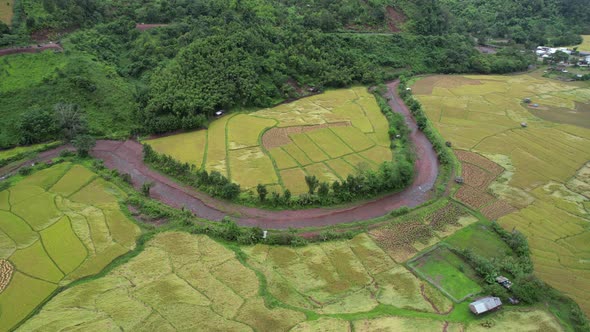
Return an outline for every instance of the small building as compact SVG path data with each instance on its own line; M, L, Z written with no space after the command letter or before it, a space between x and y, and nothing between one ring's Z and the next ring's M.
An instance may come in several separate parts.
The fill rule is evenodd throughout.
M478 300L469 304L469 307L472 312L477 315L497 309L501 307L502 303L499 297L489 297L485 297Z
M496 282L502 286L507 289L510 289L512 285L512 282L507 278L503 276L500 276L496 278Z

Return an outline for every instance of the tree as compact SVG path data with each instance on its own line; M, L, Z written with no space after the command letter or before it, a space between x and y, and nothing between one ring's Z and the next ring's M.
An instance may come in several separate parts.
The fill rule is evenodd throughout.
M17 127L19 132L20 132L22 144L32 144L47 141L53 138L57 130L55 119L49 111L41 109L32 109L27 111L21 115Z
M96 142L95 140L92 136L88 135L79 135L74 138L72 142L72 145L76 148L77 152L80 157L87 157L91 149L95 146Z
M319 184L319 181L315 175L311 176L307 175L309 176L305 176L305 181L308 187L308 192L311 196L315 191Z
M286 189L283 194L283 195L285 202L289 202L291 198L292 194L290 190L288 189Z
M79 105L75 104L58 103L54 107L55 116L57 123L58 127L61 129L63 136L66 140L70 140L80 134L86 133L88 129L87 121Z
M153 182L146 182L142 184L142 186L141 190L143 195L147 197L149 197L151 189L152 185L153 187Z
M262 184L258 184L257 188L257 192L260 200L261 202L265 201L266 197L268 193L268 191L265 185Z
M325 182L322 182L319 186L318 191L318 195L323 198L325 198L328 196L329 192L329 184Z

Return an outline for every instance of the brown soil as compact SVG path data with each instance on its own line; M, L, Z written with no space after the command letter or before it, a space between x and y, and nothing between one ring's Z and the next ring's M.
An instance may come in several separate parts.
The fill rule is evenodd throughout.
M40 44L36 45L31 45L23 47L19 47L0 49L0 56L15 54L28 53L36 53L41 52L46 50L63 51L63 48L58 44Z
M289 136L291 134L295 134L307 132L324 128L342 126L351 126L350 122L335 122L337 123L322 124L318 125L304 126L282 127L278 127L272 128L264 133L262 137L262 143L265 149L270 149L293 143Z
M168 26L168 24L149 24L137 23L136 25L136 29L143 31L149 30L154 28Z
M393 32L399 32L401 31L401 27L405 22L407 18L406 17L401 11L402 10L397 10L391 6L387 6L386 9L387 23L390 31Z

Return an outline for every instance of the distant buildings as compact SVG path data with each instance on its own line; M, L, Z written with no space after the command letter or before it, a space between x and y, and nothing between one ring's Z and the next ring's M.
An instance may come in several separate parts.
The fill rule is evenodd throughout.
M469 304L469 307L472 312L477 315L490 311L500 308L502 305L500 298L496 297L490 297L492 296L483 298Z

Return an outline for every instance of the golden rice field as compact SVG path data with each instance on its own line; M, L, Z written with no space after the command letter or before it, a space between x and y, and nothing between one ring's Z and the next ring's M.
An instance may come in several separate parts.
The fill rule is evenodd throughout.
M578 45L567 46L570 48L578 47L579 52L580 51L590 51L590 35L582 35L583 39L583 40L582 44Z
M208 129L148 140L155 151L169 155L178 160L212 171L218 171L247 190L261 183L273 188L288 189L296 195L307 191L303 177L314 174L322 181L331 182L345 178L360 168L375 168L383 162L392 160L392 153L389 147L388 122L381 112L373 96L363 86L349 89L333 90L289 103L247 114L231 114L214 121Z
M115 268L102 278L78 284L57 295L45 304L39 312L20 326L19 331L76 330L113 331L117 330L148 331L202 330L229 331L372 331L383 329L390 331L479 331L481 321L447 314L453 307L451 302L436 290L418 279L403 266L394 262L367 235L360 235L351 240L310 245L304 248L295 248L260 245L245 247L227 247L206 236L171 231L160 233L147 243L144 250L128 262ZM518 310L508 307L486 319L503 331L560 331L560 327L553 316L542 310L531 308ZM383 308L392 308L397 314L379 314ZM374 309L376 315L364 314ZM264 296L261 288L270 293Z
M452 142L455 148L475 152L500 165L504 170L490 186L489 193L518 209L498 219L507 230L515 228L528 236L537 275L556 288L563 291L577 301L586 313L590 314L590 215L588 208L590 177L586 163L590 158L590 132L585 115L590 104L590 83L564 83L543 78L537 73L508 76L430 76L417 81L413 88L416 98L422 103L429 118L445 138ZM529 97L538 107L529 107L521 101ZM486 209L494 200L488 200L476 208ZM554 114L538 116L540 109ZM528 128L522 128L520 122L527 122ZM564 114L569 118L563 121Z
M141 230L121 212L118 203L125 195L122 191L82 166L62 163L33 174L6 190L0 192L0 262L6 259L3 270L11 266L9 280L4 276L0 276L0 329L8 330L24 318L58 288L80 278L98 273L112 260L134 248L136 238Z
M8 25L10 25L12 21L13 13L14 0L5 0L0 3L0 21Z

